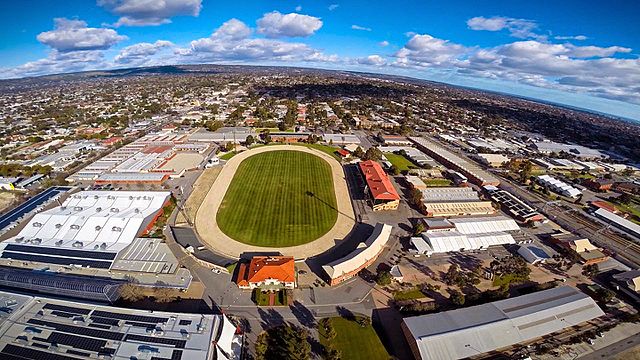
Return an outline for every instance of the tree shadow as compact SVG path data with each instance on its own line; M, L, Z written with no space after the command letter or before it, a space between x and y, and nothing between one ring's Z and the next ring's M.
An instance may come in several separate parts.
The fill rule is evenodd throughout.
M265 330L278 326L282 325L285 323L284 319L282 315L273 309L269 309L266 311L258 307L258 313L261 319L261 327Z
M351 215L344 213L340 211L332 205L315 195L315 193L311 191L307 191L306 190L305 195L310 197L319 201L323 204L327 206L338 213L354 221L357 221Z
M309 328L315 328L316 326L315 318L312 312L306 307L298 301L294 301L289 307L292 313L297 319L300 323L302 325Z
M355 321L356 318L354 313L350 310L342 306L336 306L336 311L340 317L350 321Z

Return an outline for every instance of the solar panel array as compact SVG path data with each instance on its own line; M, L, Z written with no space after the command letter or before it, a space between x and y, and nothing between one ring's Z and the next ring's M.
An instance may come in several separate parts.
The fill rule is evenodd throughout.
M45 256L9 251L2 251L2 258L17 260L36 262L50 264L74 266L73 265L96 268L103 269L109 269L112 263L109 261L100 261L71 258L49 256Z

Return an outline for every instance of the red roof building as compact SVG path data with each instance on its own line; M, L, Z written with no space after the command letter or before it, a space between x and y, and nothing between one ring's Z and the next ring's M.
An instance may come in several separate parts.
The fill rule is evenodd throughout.
M378 162L370 160L359 162L360 169L367 184L367 189L369 193L372 205L374 211L381 210L393 210L398 208L400 197L387 175Z
M239 288L246 289L252 289L260 287L270 288L274 287L287 288L295 288L296 282L295 263L293 257L281 256L254 256L249 264L244 263L240 265L236 282Z
M350 154L350 152L344 149L338 149L337 152L341 157L345 158L349 156Z

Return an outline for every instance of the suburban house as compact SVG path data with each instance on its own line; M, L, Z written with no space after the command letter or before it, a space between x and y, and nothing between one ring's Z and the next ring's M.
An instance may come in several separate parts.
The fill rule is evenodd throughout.
M285 256L254 256L251 260L249 264L244 263L240 264L237 280L238 287L242 289L252 289L259 288L274 289L285 288L292 289L296 287L296 278L294 257Z

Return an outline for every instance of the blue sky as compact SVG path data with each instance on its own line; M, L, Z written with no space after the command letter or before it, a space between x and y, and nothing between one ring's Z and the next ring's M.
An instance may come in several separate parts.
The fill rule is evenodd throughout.
M63 2L44 1L1 2L0 78L12 78L74 71L154 65L199 63L288 65L397 74L504 92L577 106L640 120L640 26L638 22L640 2L632 1L418 1L262 0L258 1L154 0L67 0Z

